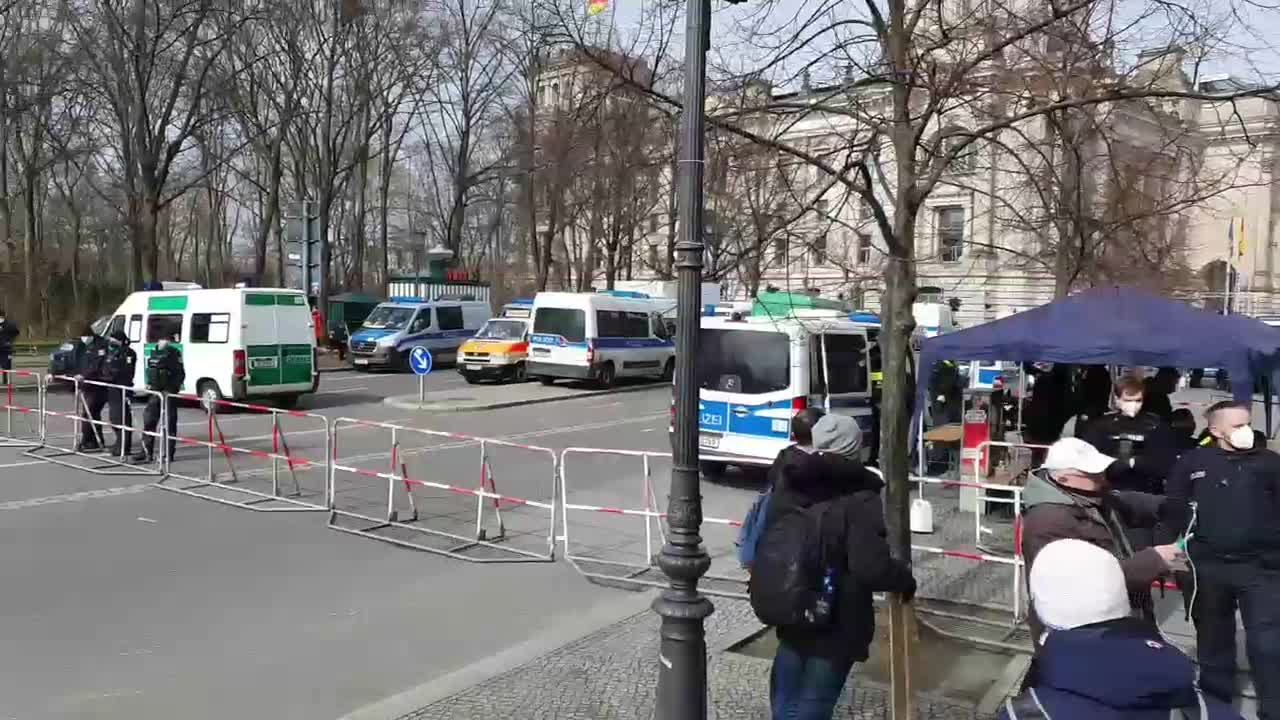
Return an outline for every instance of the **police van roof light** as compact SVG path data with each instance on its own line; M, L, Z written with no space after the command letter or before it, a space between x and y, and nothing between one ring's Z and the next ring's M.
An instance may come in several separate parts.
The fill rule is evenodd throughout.
M648 294L636 291L605 290L597 294L622 298L651 299Z
M426 302L423 298L408 296L394 296L389 298L389 302L398 303L421 303Z

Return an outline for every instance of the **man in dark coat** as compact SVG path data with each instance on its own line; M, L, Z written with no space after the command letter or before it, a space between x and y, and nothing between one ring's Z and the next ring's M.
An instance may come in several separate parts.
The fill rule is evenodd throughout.
M1142 411L1146 389L1143 381L1130 377L1115 384L1113 393L1116 409L1089 423L1081 437L1104 454L1117 458L1118 462L1108 469L1108 476L1112 486L1119 490L1131 490L1162 494L1165 479L1177 456L1176 442L1166 422L1156 415Z
M813 426L814 454L796 453L782 466L766 522L767 526L787 513L800 512L819 503L829 503L820 528L823 552L838 568L835 623L824 626L778 627L779 648L772 667L770 692L773 718L830 718L854 662L866 661L875 631L873 592L901 593L909 601L917 586L908 566L892 557L889 550L880 493L884 483L857 460L862 435L852 417L830 414L821 417ZM762 544L770 540L767 529Z
M87 323L82 329L75 355L78 361L76 368L76 388L79 396L81 421L80 426L81 437L76 449L82 452L100 452L103 448L103 432L100 423L103 410L107 403L107 389L98 383L109 381L106 372L106 358L109 350L106 341L95 332Z
M1105 471L1116 461L1078 438L1064 438L1053 444L1048 451L1043 467L1032 474L1024 491L1022 550L1028 572L1034 566L1042 549L1051 542L1063 539L1078 539L1096 545L1117 557L1123 569L1135 613L1154 620L1150 588L1154 581L1180 566L1182 553L1175 545L1164 545L1135 552L1125 533L1125 527L1154 527L1159 521L1164 498L1143 493L1111 491ZM1039 646L1043 628L1033 608L1029 615L1033 641Z
M12 370L12 356L14 343L20 332L18 325L7 317L4 310L0 309L0 370Z

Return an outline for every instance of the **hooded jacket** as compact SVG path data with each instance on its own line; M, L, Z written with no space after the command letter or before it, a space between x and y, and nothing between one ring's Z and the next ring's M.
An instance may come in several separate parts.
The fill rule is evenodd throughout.
M1083 540L1110 552L1119 560L1130 594L1131 606L1138 610L1150 607L1150 585L1169 570L1155 549L1148 548L1135 553L1126 537L1124 527L1152 528L1157 524L1164 498L1137 492L1116 492L1090 493L1064 487L1053 481L1045 470L1037 470L1030 476L1023 494L1023 516L1022 549L1027 571L1031 568L1041 550L1052 541L1069 538ZM1038 642L1042 627L1033 609L1029 616L1033 637Z
M786 514L826 501L829 507L823 518L821 539L828 557L844 570L837 579L838 583L834 625L822 627L804 626L777 628L779 639L803 655L819 656L839 661L866 661L874 634L875 622L872 594L876 592L914 593L916 584L908 566L891 557L880 494L884 482L855 460L828 453L795 452L780 460L766 525Z
M1050 633L1037 659L1035 674L1027 691L1007 702L998 716L1001 720L1242 720L1242 716L1229 706L1206 697L1195 688L1196 670L1191 660L1178 649L1167 644L1146 626L1129 618Z

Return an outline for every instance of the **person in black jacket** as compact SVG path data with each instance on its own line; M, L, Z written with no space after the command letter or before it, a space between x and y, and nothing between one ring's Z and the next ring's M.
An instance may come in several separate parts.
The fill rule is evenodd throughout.
M1168 367L1161 367L1156 374L1144 381L1145 391L1142 412L1153 414L1168 422L1173 412L1170 396L1176 392L1180 376L1178 370Z
M1107 471L1113 489L1162 494L1165 479L1177 456L1176 443L1167 424L1154 414L1141 412L1145 394L1144 382L1130 376L1115 384L1113 394L1117 409L1094 420L1085 429L1082 438L1104 454L1117 458L1117 462Z
M96 383L106 382L105 362L108 351L107 343L88 324L82 329L75 355L78 361L75 378L77 382L81 419L81 439L76 449L80 452L100 452L104 446L102 427L97 423L101 422L102 411L107 402L107 389Z
M779 648L771 672L770 694L773 718L830 718L854 662L866 661L875 630L872 592L899 592L909 601L917 588L908 565L891 557L879 494L884 483L857 460L862 435L852 417L830 414L818 418L812 429L815 453L793 453L781 467L765 525L787 513L801 511L818 503L830 503L820 530L825 555L839 567L833 625L778 627Z
M181 392L185 378L185 370L180 352L171 344L177 340L173 338L161 338L147 360L146 370L147 388L157 392L172 394ZM171 460L175 452L178 422L176 402L170 397L164 404L159 396L152 394L148 400L144 415L143 438L143 450L132 457L137 462L150 462L154 461L155 434L162 415L166 418L168 437L166 458Z
M4 310L0 308L0 370L7 371L12 369L12 357L14 342L20 332L18 325L7 318Z
M1256 447L1249 404L1226 400L1210 407L1206 414L1213 443L1189 451L1182 456L1169 477L1164 537L1185 537L1193 572L1189 589L1191 613L1196 625L1201 687L1212 696L1229 702L1235 693L1236 657L1236 612L1241 613L1246 636L1246 648L1259 701L1259 720L1280 720L1280 455Z
M130 393L121 388L133 388L136 365L136 353L130 348L127 335L122 330L117 330L108 338L109 346L105 364L105 371L107 382L121 387L107 388L108 417L114 433L114 444L107 450L111 456L128 456L132 453L131 430L132 423Z
M793 455L798 453L804 456L814 453L812 431L814 424L826 413L818 408L807 408L800 411L793 416L790 425L793 444L789 445L781 450L766 473L766 491L771 490L777 485L779 476L783 467L787 466Z

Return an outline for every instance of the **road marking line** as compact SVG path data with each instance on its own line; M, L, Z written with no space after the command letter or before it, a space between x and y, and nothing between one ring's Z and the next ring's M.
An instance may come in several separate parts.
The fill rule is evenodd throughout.
M14 468L21 467L45 464L48 462L44 460L37 460L33 461L19 462L7 464L0 464L0 469Z
M315 396L326 395L341 394L365 390L369 390L369 386L356 386L358 387L353 387L322 391L314 393Z
M0 503L0 510L9 510L22 509L46 505L74 502L113 496L140 493L154 486L150 483L143 483L134 485L98 490L85 491L81 492Z

